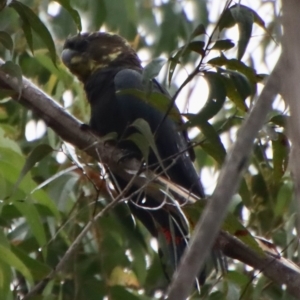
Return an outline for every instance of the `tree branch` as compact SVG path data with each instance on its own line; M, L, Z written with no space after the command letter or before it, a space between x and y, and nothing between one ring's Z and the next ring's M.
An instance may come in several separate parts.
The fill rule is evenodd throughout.
M298 266L282 257L270 255L263 256L258 253L254 251L244 244L238 239L231 235L226 232L222 231L219 235L217 243L219 244L218 248L222 249L223 253L227 256L237 260L241 261L257 270L262 273L274 282L280 285L285 284L287 289L288 293L293 296L297 299L300 299L300 270Z

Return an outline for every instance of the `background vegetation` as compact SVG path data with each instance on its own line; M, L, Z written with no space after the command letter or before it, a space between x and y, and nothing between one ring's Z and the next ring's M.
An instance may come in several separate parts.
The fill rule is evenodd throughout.
M263 87L263 81L275 63L280 51L281 29L279 18L281 7L276 1L243 1L236 3L232 1L203 0L163 1L145 0L31 1L2 1L0 3L0 55L6 63L0 69L20 81L23 74L82 122L89 123L89 110L81 84L62 65L59 58L65 39L79 31L107 30L116 32L130 41L146 64L156 57L164 57L169 60L158 76L176 98L186 119L196 151L196 163L208 193L212 193L216 178L239 128ZM0 299L22 298L55 267L87 223L112 200L106 181L107 176L96 162L83 151L77 151L46 125L40 115L18 103L15 93L0 82L0 279ZM134 222L125 203L121 203L99 218L83 238L65 267L50 280L34 299L147 299L160 298L168 285L151 237L142 225ZM237 194L233 198L229 210L231 216L223 228L233 234L243 227L246 238L235 235L254 251L261 251L252 236L261 236L273 242L281 255L297 263L298 251L296 224L296 205L293 201L293 186L291 176L287 170L290 145L285 129L288 113L279 95L254 143L253 152ZM212 271L200 293L194 293L191 299L291 299L284 287L274 283L260 272L238 261L228 259L228 273ZM194 218L190 210L186 209L187 217Z

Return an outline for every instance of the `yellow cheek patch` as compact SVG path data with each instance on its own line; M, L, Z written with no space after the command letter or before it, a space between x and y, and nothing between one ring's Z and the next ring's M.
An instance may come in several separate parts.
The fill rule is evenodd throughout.
M70 63L71 65L72 63L72 65L81 63L83 60L82 56L75 56L71 58Z
M108 66L108 64L100 64L102 63L93 65L93 70L92 68L93 72L96 70L98 70L104 68Z
M113 53L112 53L108 55L109 62L110 61L112 61L116 59L122 52L123 51L118 51Z

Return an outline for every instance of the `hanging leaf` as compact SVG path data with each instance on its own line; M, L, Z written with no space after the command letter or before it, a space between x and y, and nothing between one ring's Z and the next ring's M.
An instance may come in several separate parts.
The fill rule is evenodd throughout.
M28 200L26 201L14 201L14 203L15 207L19 210L23 217L25 217L29 227L30 227L32 234L33 234L42 250L43 257L46 258L47 256L47 249L45 246L47 242L46 234L43 225L43 223L39 214L35 206L33 206Z
M61 4L69 13L73 19L80 33L82 30L81 19L79 14L77 10L75 10L72 6L71 8L70 1L68 0L57 0L57 2Z
M218 23L219 30L221 31L225 28L229 28L234 26L237 23L239 32L238 49L238 54L237 56L238 60L241 60L245 52L250 39L252 33L253 23L257 24L265 30L266 30L264 22L256 12L250 8L241 4L237 4L227 9L222 15Z
M289 211L288 210L290 206L291 199L293 199L293 187L291 183L289 182L284 182L284 183L279 190L277 196L275 203L274 211L275 217L282 217L285 211Z
M143 134L139 133L132 133L134 134L130 134L126 139L127 140L133 142L137 147L140 151L142 155L146 162L148 161L149 154L149 150L150 146L147 140L144 136Z
M205 53L204 49L205 43L202 41L193 41L189 43L187 47L188 50L201 54L203 56Z
M35 165L35 164L41 160L50 153L54 152L53 151L53 150L49 145L43 144L41 145L39 145L35 148L32 151L27 158L25 164L22 169L19 177L15 185L14 189L16 190L24 177Z
M248 44L251 37L252 30L254 19L252 11L248 7L241 5L234 5L230 10L230 11L238 26L239 32L238 49L238 53L237 57L240 61L246 50Z
M232 41L228 39L223 39L225 40L220 40L216 41L214 45L213 45L211 49L214 50L227 50L233 48L235 45Z
M32 284L34 283L33 278L29 270L23 262L8 248L2 245L0 245L0 260L5 263L9 265L17 270Z
M224 66L229 70L236 71L245 75L250 83L253 84L261 81L261 78L258 77L254 68L249 67L241 61L236 59L227 59L223 54L219 57L217 57L212 59L208 61L208 64L219 67Z
M8 33L4 31L0 31L0 43L7 49L11 52L12 52L13 48L13 41L11 37Z
M51 268L47 265L43 263L36 259L31 258L31 257L24 252L21 248L12 245L11 250L25 265L30 271L34 279L39 280L46 277L51 271Z
M29 24L30 26L37 34L42 40L45 44L49 50L50 56L54 64L56 65L56 52L54 43L50 33L49 32L47 28L44 24L29 7L22 3L16 0L14 0L8 5L13 8L14 8L21 18L24 23L25 24ZM28 34L28 29L26 33L24 29L24 32L28 43L31 49L32 50L33 50L32 43L32 39L31 34Z
M219 20L218 25L219 31L221 31L225 28L229 28L233 27L236 23L235 20L232 15L230 11L230 9L226 9L222 14Z
M111 286L117 286L115 285L122 286L123 286L131 288L139 288L140 286L138 279L134 273L130 270L125 269L120 267L119 265L112 270L109 280L108 279L109 283L107 283Z
M157 76L166 62L167 60L163 58L154 58L149 64L144 67L143 74L143 82L147 82Z
M117 91L117 94L123 95L127 94L132 95L136 97L140 100L148 104L165 114L167 111L169 107L171 102L169 97L161 93L152 92L151 94L146 93L142 91L134 89L127 89L125 90ZM181 115L177 107L177 106L174 105L168 115L172 120L178 124L182 123Z
M222 79L221 75L214 72L206 72L204 78L206 79L209 86L209 94L206 103L199 113L195 117L191 118L186 124L185 122L184 128L196 126L202 122L202 121L206 121L210 119L216 115L220 110L222 108L226 98L226 89Z
M203 24L199 24L194 30L192 33L190 38L191 40L196 37L203 34L206 34L205 26Z
M2 65L1 64L0 69L7 74L13 78L16 78L17 80L19 89L18 90L19 94L19 98L21 96L22 84L22 71L19 65L16 64L11 61L7 61Z
M139 118L132 123L131 126L136 128L143 136L145 138L146 144L149 148L149 145L156 156L159 162L161 167L163 168L163 164L160 157L158 150L156 146L153 134L149 125L144 119ZM147 159L148 155L144 158Z
M207 63L212 65L215 66L224 66L228 60L224 54L222 52L220 57L216 57L212 59L210 59Z
M237 91L243 100L243 101L249 96L253 95L254 93L254 92L253 88L248 80L244 75L237 72L231 71L227 73L229 73L229 76L233 83Z
M273 117L268 121L271 122L281 127L284 127L285 128L288 123L290 117L285 115L277 115Z
M278 185L280 181L287 169L288 163L288 159L290 150L290 146L289 142L287 138L283 133L277 132L277 138L276 140L272 140L273 160L273 168L274 170L273 175L274 185Z
M226 78L228 77L223 76L223 80L226 88L226 94L229 99L237 106L237 108L244 112L248 111L248 108L244 100L245 100L238 91L235 84L231 78Z
M121 286L115 285L109 289L110 300L118 300L122 299L127 300L140 300L140 297L125 289L126 288ZM148 300L150 299L145 299Z
M198 124L199 129L200 127L201 133L205 136L205 140L201 145L202 149L208 154L215 159L219 166L223 166L222 165L226 156L226 150L218 134L212 125L208 122L203 120L203 121Z

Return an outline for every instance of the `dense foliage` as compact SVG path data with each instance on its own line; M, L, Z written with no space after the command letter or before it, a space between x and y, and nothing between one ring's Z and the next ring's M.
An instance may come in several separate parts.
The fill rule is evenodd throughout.
M187 0L183 1L126 0L50 1L0 1L0 55L6 63L0 69L20 80L23 74L59 103L70 113L86 124L89 120L89 109L81 84L68 72L59 59L65 39L79 31L107 30L116 32L130 41L146 66L154 57L166 57L167 61L158 77L176 99L187 121L196 154L196 163L208 194L212 192L219 171L228 151L236 136L237 129L251 108L262 87L262 83L271 67L269 57L277 58L281 31L278 19L279 3L253 0L253 7L228 1ZM49 128L41 117L11 99L12 93L4 86L0 86L0 273L0 299L13 299L24 295L53 269L90 219L112 200L103 168L83 151L76 151ZM98 219L81 242L66 267L48 282L41 295L33 299L143 299L160 298L168 283L161 266L153 239L144 227L133 219L125 203L121 203ZM292 182L287 168L290 145L285 133L287 114L281 100L277 100L254 144L254 151L238 192L233 199L224 229L233 234L242 227L247 236L239 237L250 247L259 251L253 236L261 236L273 242L281 254L292 261L297 255L294 205L292 201ZM211 271L200 295L196 292L191 299L289 299L285 289L271 282L259 272L237 261L228 260L228 273ZM194 221L201 214L195 209L185 208L186 217ZM162 60L155 60L147 69L151 77L159 68Z

